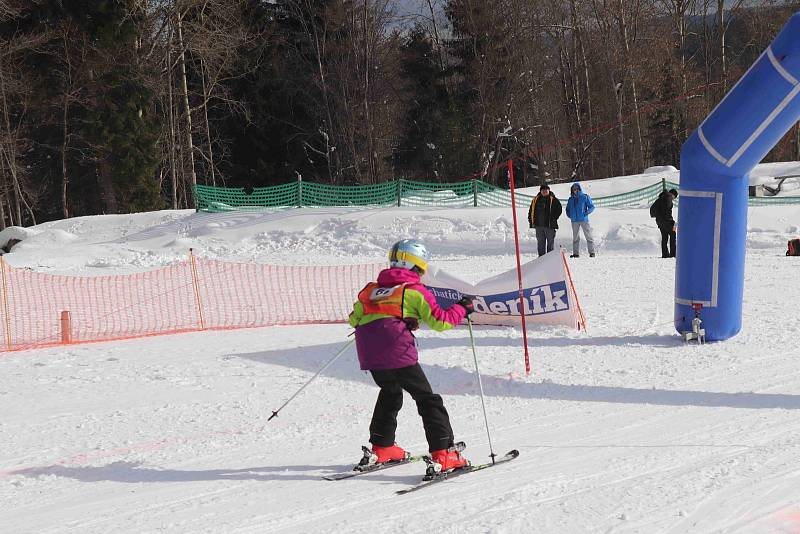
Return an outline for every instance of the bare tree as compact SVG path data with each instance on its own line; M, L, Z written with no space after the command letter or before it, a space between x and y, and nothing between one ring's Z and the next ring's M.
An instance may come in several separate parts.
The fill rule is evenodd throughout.
M20 225L24 224L23 207L31 223L36 224L36 217L28 196L33 195L33 191L26 188L23 182L23 167L20 163L21 155L29 144L29 140L24 137L25 119L31 96L31 88L26 84L23 63L25 56L38 49L48 38L46 31L38 33L15 33L9 38L0 40L0 159L3 172L4 189L3 194L5 203L9 208L9 223ZM11 16L19 12L6 6L3 16Z

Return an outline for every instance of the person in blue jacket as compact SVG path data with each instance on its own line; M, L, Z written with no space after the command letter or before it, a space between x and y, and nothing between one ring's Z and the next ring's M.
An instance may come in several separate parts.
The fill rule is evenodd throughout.
M587 246L590 257L595 257L596 254L592 232L588 216L594 211L595 207L589 195L583 192L580 183L577 182L572 185L570 196L567 203L566 212L572 223L573 239L573 253L570 257L576 258L579 257L580 247L580 232L582 229L587 242Z

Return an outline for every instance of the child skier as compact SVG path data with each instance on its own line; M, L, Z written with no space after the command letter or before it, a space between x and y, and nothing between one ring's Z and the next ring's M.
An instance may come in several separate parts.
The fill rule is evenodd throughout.
M454 438L448 414L439 395L434 393L418 361L418 353L412 331L418 328L420 320L436 331L443 331L453 328L474 310L472 299L466 295L456 304L445 310L439 307L432 293L420 283L420 276L426 272L429 254L425 246L416 240L406 239L394 244L389 254L390 268L383 270L375 282L368 284L359 294L348 322L355 328L355 339L361 369L370 371L375 382L380 388L370 427L370 442L372 446L370 462L379 463L401 460L407 457L407 453L395 443L397 415L403 404L403 390L407 391L415 401L422 420L432 460L441 465L442 472L471 465L454 446Z

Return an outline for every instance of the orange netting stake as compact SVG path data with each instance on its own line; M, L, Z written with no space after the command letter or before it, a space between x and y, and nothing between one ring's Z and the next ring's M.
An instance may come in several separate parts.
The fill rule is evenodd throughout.
M205 324L202 305L200 295L200 290L198 280L195 256L193 254L193 250L192 248L189 249L192 280L195 296L196 304L201 331L205 329Z
M2 271L2 280L3 300L6 323L6 341L8 351L12 350L11 326L8 296L7 280L6 275L6 265L2 256L0 254L0 271Z
M71 315L69 311L65 310L61 312L61 340L63 344L70 344L72 340L72 336Z

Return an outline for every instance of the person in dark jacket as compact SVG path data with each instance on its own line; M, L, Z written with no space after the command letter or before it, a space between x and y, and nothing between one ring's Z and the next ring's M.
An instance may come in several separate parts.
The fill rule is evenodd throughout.
M558 199L550 191L548 184L543 184L540 188L540 192L535 196L531 204L528 215L530 227L535 229L538 249L538 256L542 257L545 253L550 252L554 249L554 242L558 225L557 221L562 213L562 206Z
M656 220L657 225L661 233L661 240L662 258L666 258L675 257L676 243L675 221L672 214L673 202L678 196L678 192L675 188L670 190L662 192L651 207L651 214Z

